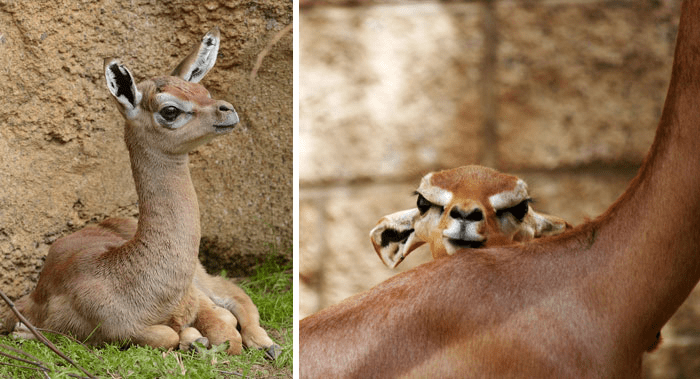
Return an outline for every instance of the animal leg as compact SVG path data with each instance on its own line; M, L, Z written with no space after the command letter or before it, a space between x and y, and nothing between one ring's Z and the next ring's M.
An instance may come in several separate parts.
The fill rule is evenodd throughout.
M25 324L21 322L17 322L14 327L13 331L9 334L14 338L19 339L24 339L31 340L36 339L36 337Z
M192 327L188 327L183 329L180 333L180 341L179 346L180 350L184 351L188 351L192 348L196 348L195 342L201 343L206 348L210 347L209 340L205 337L196 329Z
M156 348L160 348L173 349L178 347L180 340L178 333L170 327L165 325L154 325L143 328L138 335L131 338L132 342L141 346L150 346Z
M14 314L9 307L0 307L0 334L7 334L13 331L17 322L17 319Z
M270 358L274 359L281 353L281 347L273 342L266 332L260 325L258 309L247 294L239 287L224 278L205 274L208 278L207 284L208 286L207 290L210 294L211 299L218 305L227 309L233 314L240 324L241 335L243 343L246 347L261 349L265 350Z
M242 353L242 343L241 336L236 328L237 324L236 318L226 309L216 306L208 297L204 296L200 302L199 312L193 326L203 334L209 340L212 345L218 345L228 341L230 345L226 352L231 355L237 355Z

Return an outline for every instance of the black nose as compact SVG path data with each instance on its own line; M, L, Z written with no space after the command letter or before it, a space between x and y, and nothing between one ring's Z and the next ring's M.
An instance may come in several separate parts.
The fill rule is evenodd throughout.
M224 105L220 105L219 108L220 111L225 112L234 110L232 108L228 108L228 107Z
M473 209L470 211L464 211L455 206L450 212L450 217L467 221L479 221L483 220L483 212L478 208Z

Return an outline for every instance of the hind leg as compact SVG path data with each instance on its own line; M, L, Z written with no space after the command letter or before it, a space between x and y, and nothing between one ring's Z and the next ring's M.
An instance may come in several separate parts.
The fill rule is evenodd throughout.
M276 358L279 353L281 348L273 342L264 329L260 326L258 309L247 294L239 287L222 277L208 275L200 265L196 274L196 280L200 288L216 305L228 309L235 317L240 325L241 334L243 343L247 348L265 349L271 358Z
M260 325L260 321L258 309L247 294L239 287L223 278L213 277L214 280L218 281L218 288L224 291L228 295L225 303L220 305L225 307L234 314L240 325L241 335L243 343L247 348L264 349L269 358L276 359L282 351L281 347L274 342Z
M37 338L30 330L16 315L12 310L8 303L7 306L0 307L0 334L11 334L14 338L33 339ZM34 307L36 305L29 295L25 295L19 299L13 304L16 310L29 322L34 326L41 327L41 322L46 320L37 316L43 311L43 307Z
M18 321L16 317L10 308L10 307L0 301L0 335L4 334L8 334L14 330Z
M235 355L241 354L242 350L242 343L241 336L236 328L237 324L235 317L227 310L215 305L208 297L204 296L201 300L198 314L193 326L195 328L201 332L203 336L207 338L212 345L218 345L228 341L229 343L228 354Z

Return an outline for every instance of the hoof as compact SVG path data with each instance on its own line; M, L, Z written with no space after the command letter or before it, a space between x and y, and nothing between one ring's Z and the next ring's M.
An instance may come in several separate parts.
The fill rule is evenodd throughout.
M274 344L264 350L267 358L273 360L275 360L280 355L282 351L282 347L276 344Z
M201 353L206 350L210 347L210 343L207 337L200 337L191 343L188 350L193 351L197 353Z
M207 337L199 337L201 338L197 338L194 342L196 342L202 344L205 348L209 348L211 346L209 341Z
M15 325L14 329L10 334L13 338L18 339L36 339L36 337L30 330L30 329L21 322L17 322Z

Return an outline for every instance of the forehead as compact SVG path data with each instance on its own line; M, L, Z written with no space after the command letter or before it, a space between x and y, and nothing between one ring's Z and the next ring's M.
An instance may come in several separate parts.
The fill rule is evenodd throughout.
M201 106L205 106L214 103L214 100L210 98L209 93L203 85L186 81L176 77L169 77L160 77L153 79L155 93L169 93L181 99L191 101Z
M429 178L430 184L451 191L457 198L465 198L480 199L504 192L513 190L516 186L519 180L517 177L501 173L495 170L481 166L464 166L458 168L436 172Z

